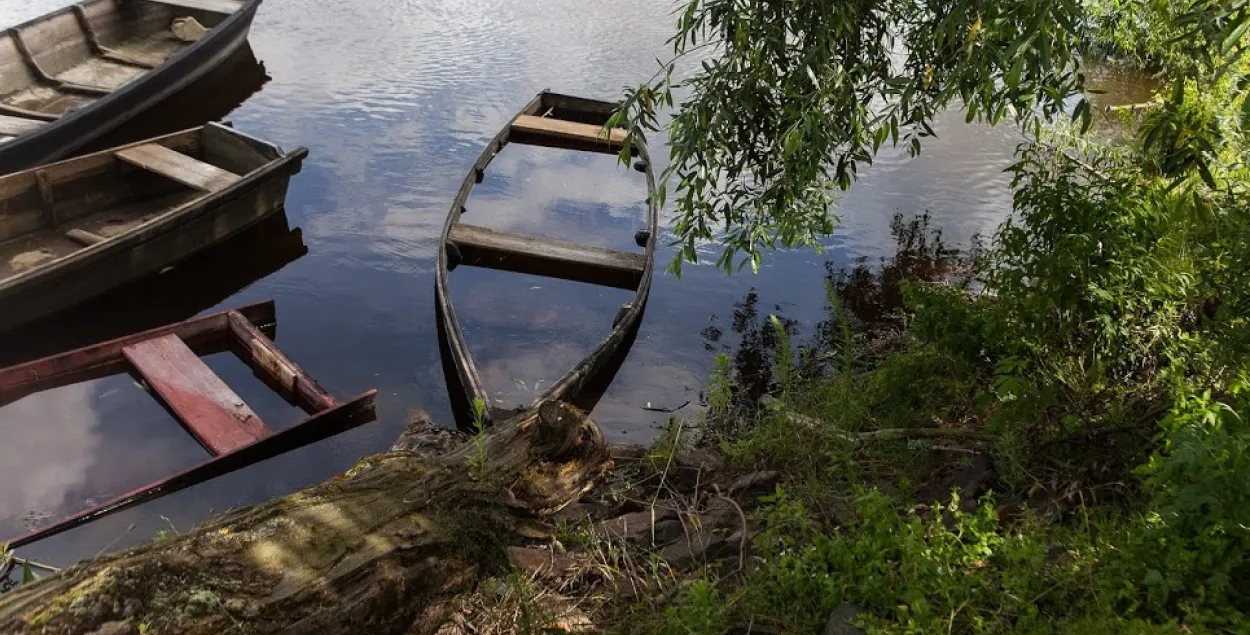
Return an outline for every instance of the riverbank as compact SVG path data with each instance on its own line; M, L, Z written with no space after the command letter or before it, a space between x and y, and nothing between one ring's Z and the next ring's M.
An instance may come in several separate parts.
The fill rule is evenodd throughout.
M515 572L483 586L464 606L461 632L544 632L543 628L630 633L1045 633L1105 631L1111 633L1239 632L1244 626L1244 527L1224 520L1237 512L1219 502L1244 495L1234 455L1214 436L1202 439L1217 468L1187 454L1180 429L1220 407L1169 397L1138 378L1130 390L1053 388L1040 408L1036 388L1011 383L1014 370L963 359L925 333L917 301L938 296L969 304L997 301L976 291L975 275L982 252L950 250L922 218L893 224L900 251L879 265L830 272L829 319L802 338L793 323L759 313L760 298L748 295L734 319L738 345L721 357L706 390L702 415L673 421L652 447L614 446L614 470L604 484L554 517L554 535L514 552ZM1223 430L1236 441L1239 427L1230 422Z

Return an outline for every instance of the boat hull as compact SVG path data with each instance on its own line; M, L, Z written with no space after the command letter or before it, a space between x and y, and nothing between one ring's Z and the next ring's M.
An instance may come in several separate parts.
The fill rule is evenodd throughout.
M122 126L198 80L236 53L247 41L253 21L262 0L250 0L239 11L231 15L199 41L172 57L163 64L108 95L31 132L0 145L0 175L19 171L71 156L91 146L92 142Z

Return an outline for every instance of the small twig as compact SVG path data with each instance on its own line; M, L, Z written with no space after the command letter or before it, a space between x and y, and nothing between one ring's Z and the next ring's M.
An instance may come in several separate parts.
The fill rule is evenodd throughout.
M119 535L112 541L98 552L92 559L97 559L104 553L110 550L118 541L136 528L136 525L132 523L128 526L126 530Z
M15 556L10 556L11 560L16 563L28 566L32 568L38 569L54 573L60 571L60 568Z
M672 408L660 407L654 407L650 405L650 402L646 405L641 408L648 411L659 412L669 414L673 413L682 409L689 405L692 401L688 400L680 405Z
M980 451L968 448L964 448L949 446L939 446L935 445L929 447L930 450L964 454L973 455L981 455L985 453Z

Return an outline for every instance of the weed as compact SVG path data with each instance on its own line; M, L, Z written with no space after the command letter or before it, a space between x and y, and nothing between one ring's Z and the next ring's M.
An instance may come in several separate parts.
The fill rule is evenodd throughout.
M473 401L473 419L472 423L474 431L473 439L474 453L469 456L469 465L472 477L479 481L484 480L487 459L486 452L486 436L487 432L486 417L486 405L484 400L478 398Z

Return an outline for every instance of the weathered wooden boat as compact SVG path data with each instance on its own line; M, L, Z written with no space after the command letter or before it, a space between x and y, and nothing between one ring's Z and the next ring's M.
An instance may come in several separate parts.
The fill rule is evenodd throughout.
M0 35L0 175L66 157L192 83L226 59L245 42L261 0L87 0L17 26Z
M127 372L142 379L156 397L213 457L194 467L75 514L7 542L12 549L55 535L109 514L160 497L321 440L376 419L373 390L344 402L337 401L276 347L270 338L276 318L272 300L167 326L9 368L0 370L0 408L37 392ZM271 430L199 357L230 350L249 365L260 379L310 417L282 431ZM0 431L6 439L21 439L21 428Z
M467 345L448 292L448 273L458 265L470 265L610 286L635 291L633 300L622 305L614 318L610 332L591 353L552 384L533 404L552 399L570 402L614 358L640 320L650 291L657 237L658 205L651 163L645 147L632 147L633 154L640 162L635 166L645 172L648 191L646 226L633 237L643 253L622 251L512 233L464 223L468 200L475 185L481 182L490 163L510 142L591 152L619 153L627 139L624 129L604 129L616 106L612 103L547 92L540 93L491 140L463 181L444 225L437 259L436 308L441 333L465 398L454 401L470 405L479 402L486 405L486 419L492 418L494 410Z
M256 281L269 276L308 253L301 230L291 228L287 216L280 211L240 234L173 267L55 314L0 333L0 369L191 318L222 304Z
M216 123L197 128L0 177L0 331L40 318L179 262L242 231L283 208L290 175L297 173L308 150L301 148L289 152Z

